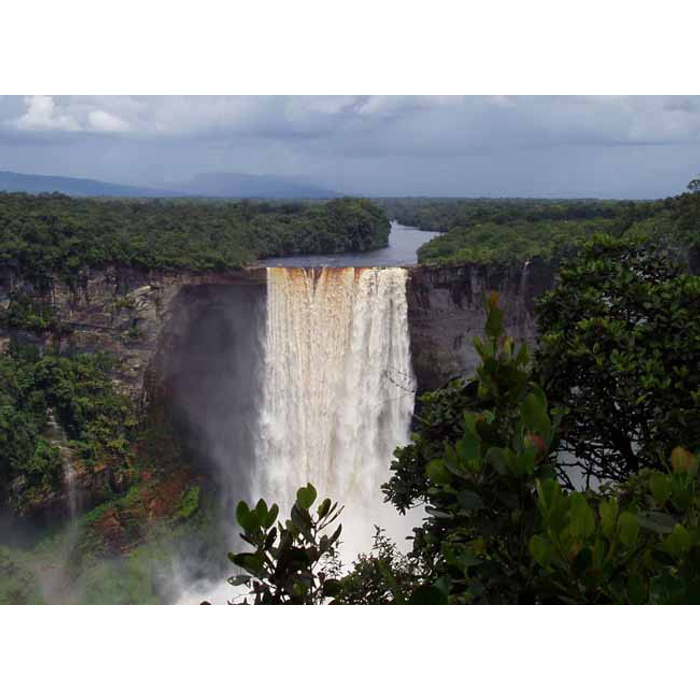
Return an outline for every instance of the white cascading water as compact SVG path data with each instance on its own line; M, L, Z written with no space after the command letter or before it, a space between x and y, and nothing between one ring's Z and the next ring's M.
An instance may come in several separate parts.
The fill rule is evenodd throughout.
M283 513L293 504L296 490L310 481L317 489L320 497L330 497L345 506L343 517L343 558L345 562L371 547L375 523L399 539L410 532L411 525L382 500L380 485L387 480L394 448L407 443L415 395L415 381L411 364L406 294L407 270L400 268L267 268L267 306L264 384L256 470L256 494L279 503Z

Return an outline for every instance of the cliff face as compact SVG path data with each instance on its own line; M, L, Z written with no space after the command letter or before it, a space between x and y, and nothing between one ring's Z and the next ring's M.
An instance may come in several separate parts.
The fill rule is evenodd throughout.
M238 271L223 273L200 273L151 271L128 267L107 267L88 271L80 275L76 283L71 287L59 278L53 278L47 285L39 286L21 278L10 268L0 269L0 312L7 311L12 294L23 294L54 309L61 326L61 331L38 334L33 332L0 328L0 352L14 338L26 343L54 347L63 353L108 351L117 361L116 381L120 389L140 403L148 395L144 391L149 366L162 344L167 342L172 333L164 333L164 328L172 328L171 319L177 315L185 290L206 285L264 284L264 270Z
M62 332L38 334L0 328L0 350L14 337L29 343L55 346L62 352L86 352L107 351L117 359L116 383L143 407L163 389L163 383L172 373L169 357L191 320L202 315L211 307L222 307L233 298L225 289L246 287L259 290L250 294L250 304L264 295L265 269L260 268L222 273L203 273L150 271L133 268L108 267L86 272L72 288L57 278L42 289L22 279L7 268L0 270L0 311L7 309L12 293L24 293L53 307L62 324ZM482 333L485 320L482 300L483 292L491 290L498 292L505 311L508 331L517 341L533 341L536 333L533 314L534 299L554 284L554 267L537 259L525 264L500 267L477 265L411 267L408 288L408 314L414 367L421 390L434 389L454 376L472 372L479 361L470 339ZM247 293L239 292L239 303L245 303Z
M180 384L188 377L197 380L196 372L191 368L174 366L183 356L179 349L184 337L197 338L197 331L192 332L192 324L213 309L230 306L229 299L249 298L254 299L264 295L265 271L199 274L182 272L160 272L129 268L110 267L86 271L71 287L57 277L41 286L21 278L10 268L0 268L0 313L8 310L13 295L23 295L40 304L52 306L58 323L53 331L39 333L0 326L0 352L4 351L12 340L58 350L61 354L107 352L115 359L114 380L117 390L131 397L145 423L165 426L164 420L169 422L178 406L177 370L181 371ZM108 461L88 467L75 463L75 486L83 507L87 509L125 491L130 485L123 468ZM48 491L24 508L22 515L42 520L65 516L69 511L69 495L66 489ZM173 469L182 465L165 450L160 450L158 461ZM27 485L21 475L10 486L11 493L18 497ZM206 395L209 387L202 385L199 390ZM4 508L0 493L0 512Z
M408 291L408 318L410 331L413 363L420 390L436 389L455 376L469 374L474 371L478 363L478 356L472 342L473 337L482 335L486 317L483 306L483 294L487 291L498 292L505 315L507 332L519 342L533 342L536 335L534 316L534 299L554 285L554 267L538 258L525 264L499 267L470 264L455 266L417 267L411 270Z

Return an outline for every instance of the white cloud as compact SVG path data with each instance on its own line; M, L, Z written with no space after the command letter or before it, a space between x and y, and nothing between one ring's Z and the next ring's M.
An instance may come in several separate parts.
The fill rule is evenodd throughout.
M100 110L91 111L88 116L88 123L91 128L96 131L107 132L121 132L129 130L129 126L126 121L110 113L100 109Z
M57 109L52 96L28 96L23 99L28 110L22 116L17 119L17 128L24 130L49 131L55 130L62 131L80 131L80 125L72 115L62 113Z

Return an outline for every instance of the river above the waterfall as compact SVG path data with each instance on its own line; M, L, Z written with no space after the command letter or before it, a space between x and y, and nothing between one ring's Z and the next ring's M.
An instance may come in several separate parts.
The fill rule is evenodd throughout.
M412 227L402 225L392 220L388 246L384 248L356 253L341 253L329 255L312 255L286 256L263 259L257 262L260 266L269 267L387 267L404 266L417 264L417 251L425 243L440 234L434 231L425 231Z

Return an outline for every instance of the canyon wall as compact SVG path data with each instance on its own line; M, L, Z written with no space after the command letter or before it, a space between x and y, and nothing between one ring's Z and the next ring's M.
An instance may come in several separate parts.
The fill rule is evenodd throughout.
M453 377L471 374L478 364L478 356L472 342L473 336L482 336L486 317L483 304L484 291L498 292L504 312L507 332L519 342L533 343L536 335L534 316L534 299L554 285L554 267L538 258L526 263L506 266L490 266L471 264L446 266L416 267L411 269L408 291L408 315L414 371L418 381L419 390L430 390L440 387Z
M60 330L38 334L30 331L0 327L0 353L14 338L24 343L52 347L63 353L108 351L116 360L115 381L119 388L140 403L147 401L150 371L162 365L150 366L155 359L161 361L168 344L178 335L177 324L184 324L183 308L193 313L199 312L188 300L185 290L213 285L264 285L265 270L233 271L222 273L203 273L152 271L131 267L111 266L82 272L71 286L58 276L40 285L23 279L10 267L0 268L0 313L7 311L12 294L25 294L33 300L52 306L60 323Z
M125 267L108 267L83 273L72 287L57 278L41 288L21 279L8 268L0 269L0 312L8 308L11 293L23 292L54 307L62 325L61 332L40 334L10 329L0 329L0 351L13 337L27 343L56 346L61 352L84 352L107 351L117 359L115 380L120 388L145 408L175 375L170 357L177 346L185 342L193 319L202 317L213 307L221 309L228 303L237 303L240 313L248 298L251 304L264 292L266 280L264 267L220 273L202 273L151 271ZM532 342L535 336L534 299L554 284L554 270L551 265L536 259L528 263L508 266L460 265L410 268L407 292L408 315L413 363L420 391L437 388L454 376L471 373L479 361L470 339L482 333L485 320L482 298L485 290L498 291L505 312L508 332L517 340ZM234 294L224 289L248 287L259 292Z

